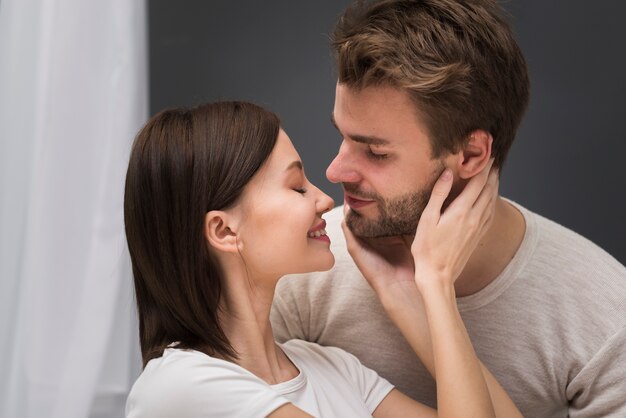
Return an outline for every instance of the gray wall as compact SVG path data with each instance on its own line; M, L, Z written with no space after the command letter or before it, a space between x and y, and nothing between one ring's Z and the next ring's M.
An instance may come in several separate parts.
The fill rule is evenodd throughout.
M626 152L626 29L621 20L626 13L626 2L619 0L567 0L558 1L530 0L511 0L504 3L529 65L532 84L531 104L503 173L501 189L503 195L590 238L626 264L626 166L623 162ZM310 2L288 0L268 1L181 1L149 0L151 112L170 106L197 104L204 101L242 99L256 102L277 112L305 163L307 175L338 202L342 202L341 189L325 180L324 171L340 145L340 138L328 120L334 97L334 76L327 35L349 0L329 0Z

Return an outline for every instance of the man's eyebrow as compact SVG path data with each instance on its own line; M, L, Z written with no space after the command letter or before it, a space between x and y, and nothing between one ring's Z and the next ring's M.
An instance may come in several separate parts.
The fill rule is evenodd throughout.
M385 139L374 136L354 134L345 134L346 137L353 141L365 144L372 145L389 145L390 141ZM331 113L330 118L331 122L337 130L341 133L337 125L334 117L334 113Z
M300 160L296 160L292 162L291 162L285 170L286 171L288 171L294 168L296 168L300 170L301 171L303 171L303 165L301 161Z

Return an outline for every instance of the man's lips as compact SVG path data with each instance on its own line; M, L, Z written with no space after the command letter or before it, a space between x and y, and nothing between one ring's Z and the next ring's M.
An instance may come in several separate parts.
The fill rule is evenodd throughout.
M344 197L347 204L353 209L359 209L375 202L374 200L368 200L356 197L345 192L344 193Z

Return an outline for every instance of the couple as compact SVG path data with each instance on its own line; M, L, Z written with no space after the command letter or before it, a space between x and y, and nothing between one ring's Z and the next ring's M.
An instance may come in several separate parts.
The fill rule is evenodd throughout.
M515 416L520 412L531 417L580 417L625 415L626 269L600 249L575 234L496 195L495 174L488 176L491 157L496 168L501 168L528 101L528 81L525 62L498 7L492 1L382 1L357 5L342 16L333 35L338 75L333 121L343 138L339 153L328 169L329 180L343 183L346 205L326 215L336 261L332 271L282 279L274 296L274 288L280 276L328 269L333 264L321 216L333 203L305 179L297 154L274 116L249 104L221 103L191 110L165 111L151 119L137 138L130 161L125 198L125 219L134 272L145 370L128 397L127 416L344 416L428 416L437 413L447 416ZM276 346L271 328L280 341L294 340ZM267 318L273 298L272 326Z

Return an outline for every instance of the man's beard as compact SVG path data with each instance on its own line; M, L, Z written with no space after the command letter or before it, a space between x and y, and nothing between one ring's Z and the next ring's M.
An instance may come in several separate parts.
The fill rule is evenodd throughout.
M349 183L344 183L344 189L355 196L375 200L379 211L379 218L369 220L351 208L346 215L346 224L356 236L367 238L373 238L415 234L418 223L422 214L428 203L434 185L445 168L441 163L434 171L424 189L408 193L392 199L385 199L376 193L363 193L355 186Z

